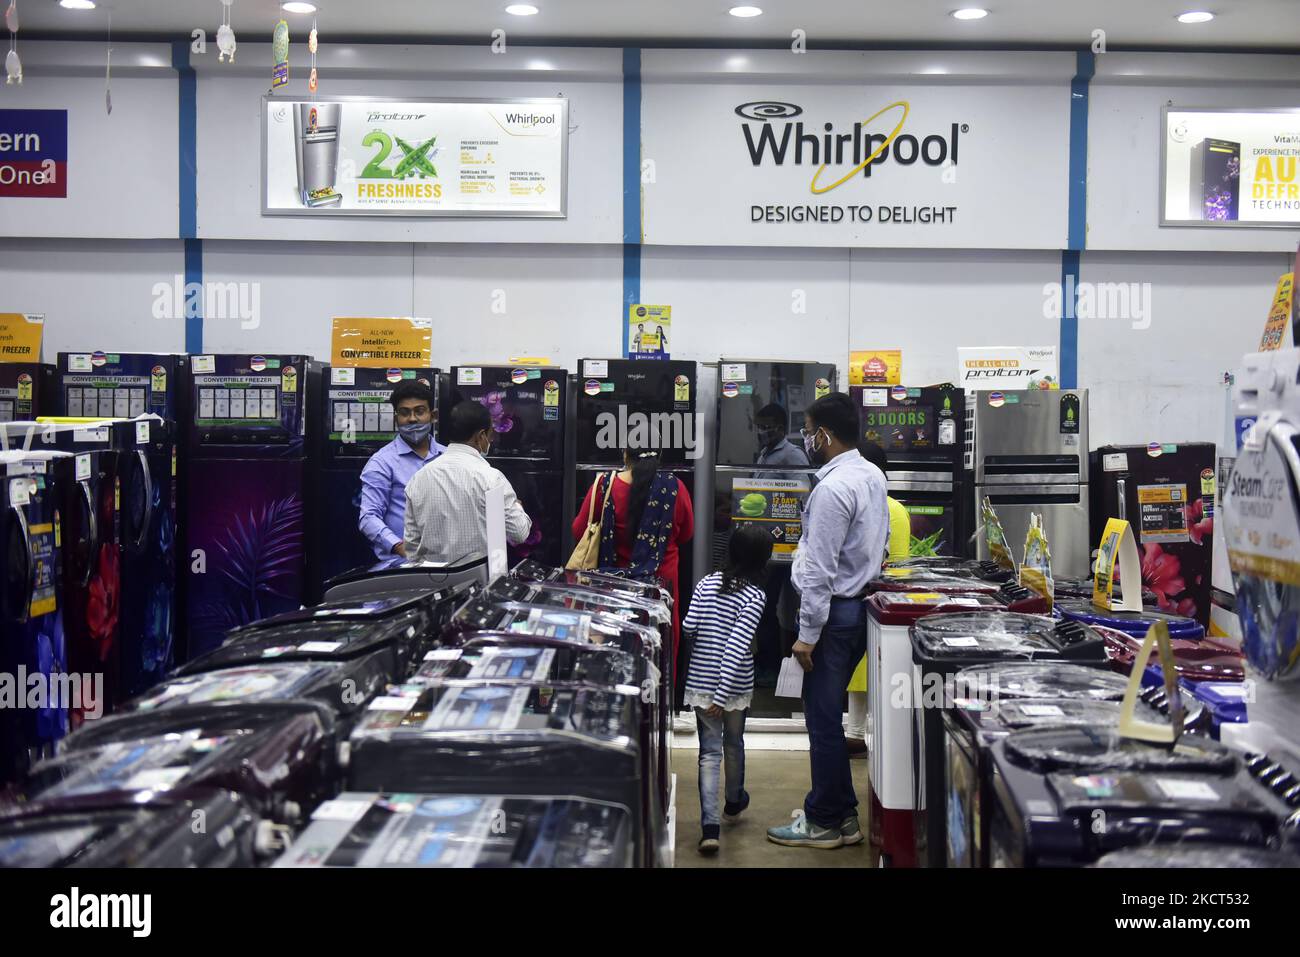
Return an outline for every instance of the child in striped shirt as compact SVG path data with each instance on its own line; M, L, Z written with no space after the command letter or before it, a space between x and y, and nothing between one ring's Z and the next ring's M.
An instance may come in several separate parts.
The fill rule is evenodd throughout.
M702 831L699 852L712 855L719 849L720 823L718 809L719 775L725 754L726 802L720 819L733 824L749 804L749 795L744 789L744 726L754 687L753 642L767 597L760 586L772 549L772 539L767 532L749 525L735 529L728 544L728 560L724 571L712 573L697 584L682 627L694 638L683 702L695 711L699 737L699 785Z

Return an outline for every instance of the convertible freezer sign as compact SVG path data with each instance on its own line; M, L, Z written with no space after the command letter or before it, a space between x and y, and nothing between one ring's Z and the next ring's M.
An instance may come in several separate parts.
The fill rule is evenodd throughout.
M402 102L346 97L329 101L295 101L269 96L263 99L264 143L264 213L274 215L403 215L564 217L568 107L564 99L534 99L514 101L428 100Z

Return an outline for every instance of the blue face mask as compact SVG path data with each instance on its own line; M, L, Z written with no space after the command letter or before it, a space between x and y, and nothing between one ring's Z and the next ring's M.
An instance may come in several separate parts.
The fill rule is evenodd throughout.
M428 439L431 433L432 423L401 424L398 429L400 435L408 444L417 445Z

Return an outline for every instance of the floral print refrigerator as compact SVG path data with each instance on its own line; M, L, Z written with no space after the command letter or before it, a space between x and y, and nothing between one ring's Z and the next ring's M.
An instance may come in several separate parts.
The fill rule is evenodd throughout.
M1213 538L1216 484L1216 450L1213 443L1176 444L1155 442L1144 445L1101 446L1094 454L1092 523L1094 544L1098 542L1109 517L1128 520L1138 545L1144 587L1154 593L1160 610L1191 617L1208 627L1211 606Z

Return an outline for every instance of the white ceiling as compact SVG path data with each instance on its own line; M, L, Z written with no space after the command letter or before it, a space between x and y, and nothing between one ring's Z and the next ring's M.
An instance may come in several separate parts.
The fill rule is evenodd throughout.
M505 28L508 38L629 39L684 41L789 41L793 29L804 29L810 45L880 43L939 44L1046 44L1091 45L1094 30L1104 29L1108 45L1229 47L1264 46L1300 49L1300 0L746 0L763 8L764 15L750 19L733 18L726 11L738 0L531 0L542 12L524 19L503 12L509 0L315 0L321 37L408 39L488 37L494 29ZM55 0L18 0L23 31L103 34L111 6L114 32L180 39L198 26L213 31L221 19L221 0L99 0L98 10L83 12L61 9ZM234 0L232 25L241 39L268 40L280 10L278 0ZM948 15L957 7L983 4L991 13L985 20L961 22ZM1208 24L1184 25L1174 20L1177 13L1207 9L1218 16ZM291 28L309 29L311 16L287 15Z

